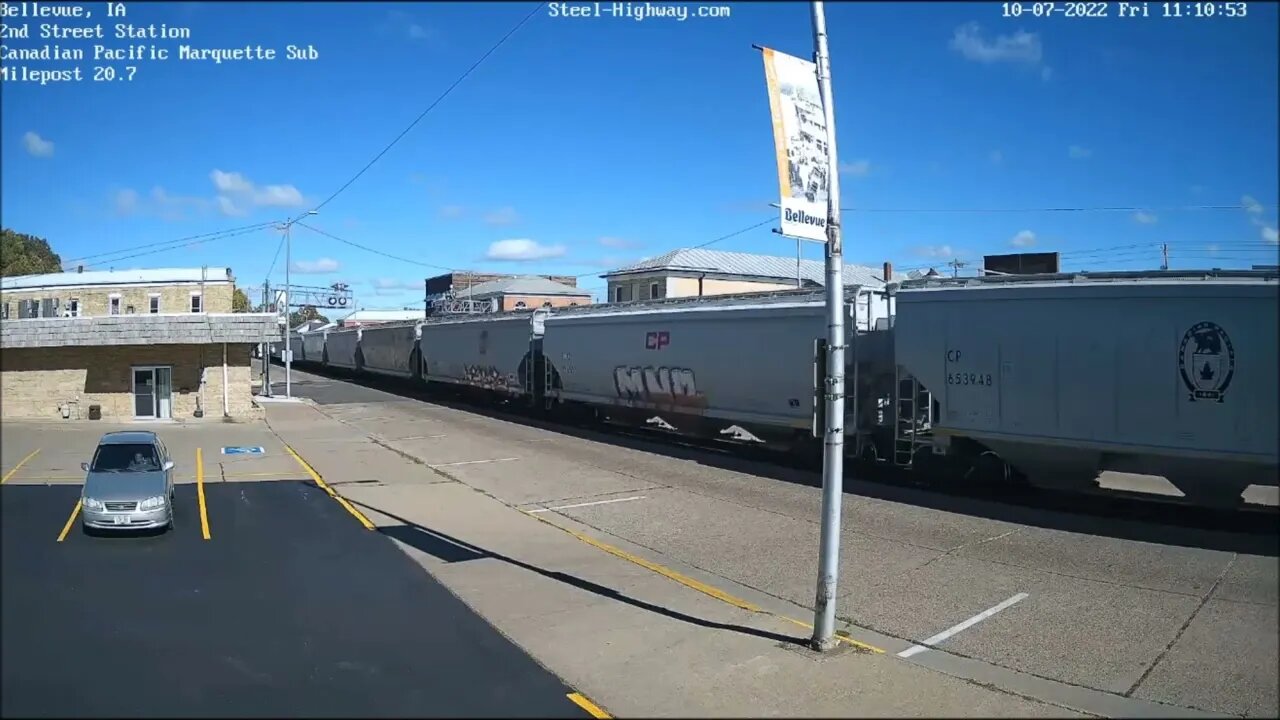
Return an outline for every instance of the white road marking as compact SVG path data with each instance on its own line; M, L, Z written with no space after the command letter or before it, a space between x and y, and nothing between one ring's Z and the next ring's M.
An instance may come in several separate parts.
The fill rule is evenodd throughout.
M559 506L547 508L542 508L530 511L530 513L536 513L591 506L614 503L643 499L645 499L645 496L633 496L631 497L605 500Z
M520 460L519 458L513 457L503 458L481 460L463 461L455 462L434 464L428 466L433 468L486 463L510 461Z
M1028 593L1018 593L1010 598L952 627L925 640L921 644L915 645L899 653L897 657L906 658L924 652L941 642L1011 606L1028 597Z
M392 439L395 441L408 441L412 440L435 439L446 437L446 435L440 434L436 435L422 435L398 438Z

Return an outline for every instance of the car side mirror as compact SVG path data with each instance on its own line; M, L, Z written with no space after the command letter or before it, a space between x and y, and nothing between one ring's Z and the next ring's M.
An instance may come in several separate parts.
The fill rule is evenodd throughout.
M164 462L163 469L166 471L170 470L174 468L175 464L172 460Z
M81 462L80 465L81 469L86 472L89 470L89 463L87 462Z

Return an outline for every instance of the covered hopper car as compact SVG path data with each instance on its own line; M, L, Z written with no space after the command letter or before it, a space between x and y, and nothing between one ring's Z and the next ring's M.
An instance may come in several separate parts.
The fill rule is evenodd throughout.
M1279 277L1268 271L1164 273L1115 273L917 280L875 288L849 288L846 294L846 446L854 462L981 482L1024 482L1040 487L1098 490L1098 475L1108 471L1162 476L1180 490L1186 503L1235 506L1247 485L1276 485L1278 467L1277 320ZM633 424L671 433L819 454L826 327L822 292L798 290L734 296L679 298L547 310L452 316L353 330L326 331L319 355L308 337L294 360L371 376L396 378L435 389L466 390L478 399L591 422Z

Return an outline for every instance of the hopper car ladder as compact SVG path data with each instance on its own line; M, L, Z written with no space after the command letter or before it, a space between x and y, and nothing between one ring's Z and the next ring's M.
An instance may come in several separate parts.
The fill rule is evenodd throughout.
M896 370L895 387L894 448L893 459L895 465L906 467L911 465L916 451L919 447L931 444L933 405L931 393L921 385L916 377L906 372L899 365ZM922 419L920 407L923 403L925 415Z

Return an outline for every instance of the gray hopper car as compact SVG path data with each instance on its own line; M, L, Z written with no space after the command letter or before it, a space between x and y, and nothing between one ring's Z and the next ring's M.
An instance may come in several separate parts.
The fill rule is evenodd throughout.
M1109 470L1167 477L1196 505L1236 505L1246 485L1277 483L1277 274L1252 272L1187 275L1166 272L913 281L876 289L851 288L846 294L846 445L855 463L910 469L932 477L1027 482L1039 486L1096 489L1099 474ZM785 291L729 297L681 298L562 309L435 318L411 324L325 333L325 365L481 395L484 399L594 422L637 424L678 434L757 444L813 455L818 451L826 321L821 291Z
M935 403L931 443L941 451L955 438L967 438L993 451L1039 486L1088 487L1103 470L1164 477L1196 505L1235 505L1248 484L1277 484L1277 371L1277 305L1279 298L1276 277L1252 273L1181 276L1164 272L1020 280L930 281L899 292L895 334L896 361L930 390Z

